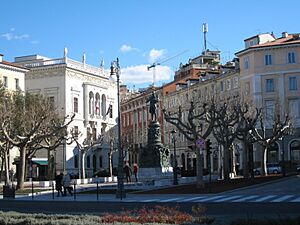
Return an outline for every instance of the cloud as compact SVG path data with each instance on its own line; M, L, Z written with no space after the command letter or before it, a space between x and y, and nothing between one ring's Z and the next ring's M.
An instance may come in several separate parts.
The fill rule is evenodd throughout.
M5 38L9 41L13 39L14 37L15 36L11 33L5 33L0 36L4 38Z
M166 49L161 49L159 50L154 48L150 50L149 55L149 63L153 63L159 59L161 59L166 53Z
M140 65L136 66L130 66L122 69L121 72L121 79L125 84L130 83L137 84L148 83L148 82L152 83L153 81L153 69L148 70L147 67L150 65ZM161 66L159 65L155 67L155 71L156 83L159 81L165 81L170 80L171 76L174 72L167 66Z
M27 34L24 34L20 35L16 35L13 37L17 40L20 40L29 38L29 35Z
M15 30L15 28L11 28L10 31L10 32L2 34L1 35L2 38L4 38L9 41L12 40L19 40L28 39L30 37L29 34L24 34L18 35L14 34Z
M39 40L34 40L29 42L32 44L39 44Z
M123 44L120 49L120 51L124 53L134 51L138 51L138 48L133 48L132 46L125 44Z

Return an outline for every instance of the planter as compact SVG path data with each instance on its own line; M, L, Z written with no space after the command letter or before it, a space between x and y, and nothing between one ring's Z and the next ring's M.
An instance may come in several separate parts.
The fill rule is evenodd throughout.
M13 186L8 185L4 185L3 188L3 198L5 198L14 199L15 197L15 187Z

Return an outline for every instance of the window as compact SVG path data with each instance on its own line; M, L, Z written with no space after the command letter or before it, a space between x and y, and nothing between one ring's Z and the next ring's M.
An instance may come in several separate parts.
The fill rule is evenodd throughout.
M222 80L220 83L220 90L223 91L224 91L224 84Z
M93 134L92 132L93 137L93 141L96 141L97 139L97 129L95 128L91 129L93 130Z
M267 100L266 102L265 100L266 115L266 119L269 120L274 120L275 116L274 118L275 114L275 101L273 100Z
M111 104L109 106L109 118L113 118L113 108Z
M249 69L249 57L245 57L244 60L244 69Z
M73 104L74 109L73 109L75 113L78 113L78 98L76 97L74 97L73 102L74 106Z
M78 155L74 155L74 168L78 168Z
M6 76L3 76L3 85L4 87L8 87L8 80Z
M91 140L91 134L90 127L87 127L87 140Z
M266 92L274 92L274 79L266 79Z
M266 55L265 56L265 65L272 65L272 55L268 54Z
M292 99L288 101L289 107L289 113L291 117L298 117L299 115L299 100L297 99Z
M87 168L90 168L90 156L87 156Z
M288 62L289 64L296 63L295 56L295 52L288 52Z
M104 115L104 118L107 114L106 105L106 96L103 94L101 98L101 113L103 117Z
M239 84L239 82L238 77L234 77L233 82L234 82L233 86L234 88L238 88Z
M79 131L78 126L74 126L74 137L76 137L77 138L79 134Z
M49 98L48 96L48 99L51 109L54 109L55 107L55 100L54 96L50 96Z
M99 158L99 167L102 168L103 166L103 159L101 155Z
M297 90L297 78L295 77L289 77L289 90Z
M228 79L226 82L226 89L229 90L231 89L231 79Z
M18 90L20 89L19 84L19 79L17 78L15 78L15 89Z

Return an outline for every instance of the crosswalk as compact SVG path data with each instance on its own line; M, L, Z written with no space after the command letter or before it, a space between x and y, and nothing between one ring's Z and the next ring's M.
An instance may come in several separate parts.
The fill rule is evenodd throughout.
M300 195L204 195L206 196L190 197L181 197L159 198L153 198L129 200L128 198L128 200L132 202L156 202L161 203L174 202L183 203L181 202L203 203L219 203L224 202L239 203L243 202L256 203L267 202L274 203L285 202L289 202L300 203ZM125 198L124 201L126 201Z

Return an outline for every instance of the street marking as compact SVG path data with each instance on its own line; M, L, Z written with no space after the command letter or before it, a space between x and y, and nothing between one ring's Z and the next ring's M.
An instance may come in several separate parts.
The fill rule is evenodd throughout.
M220 199L213 201L214 202L222 202L234 199L242 197L243 196L237 195L239 196L233 196Z
M187 202L199 199L202 199L207 197L209 196L202 196L198 197L196 197L184 199L180 202Z
M160 200L158 199L148 199L144 200L140 200L140 202L155 202Z
M270 202L281 202L288 199L293 197L295 195L286 195L284 196L283 196L279 198L273 200Z
M175 201L183 198L170 198L172 199L167 199L159 201L160 202L170 202Z
M269 199L276 197L276 195L267 195L269 196L265 196L257 199L253 201L249 201L252 202L262 202Z
M241 202L249 200L255 198L260 197L257 195L253 195L249 196L242 198L231 201L233 202Z
M300 197L297 198L290 201L291 202L300 202Z
M192 201L195 202L205 202L213 200L220 198L226 197L222 195L220 196L216 196L210 197L203 199L198 200L196 201Z

